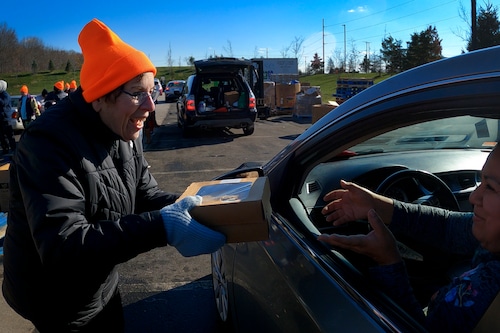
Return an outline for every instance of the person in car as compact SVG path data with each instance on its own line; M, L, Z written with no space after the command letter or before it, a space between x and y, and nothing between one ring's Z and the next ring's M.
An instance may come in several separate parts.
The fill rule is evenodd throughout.
M139 137L139 133L149 112L155 108L151 97L156 69L146 55L123 41L101 21L93 19L82 30L78 39L84 59L80 74L80 87L43 114L24 131L10 166L10 207L4 245L4 258L3 295L8 304L18 313L33 323L39 332L124 332L123 311L118 288L118 276L116 265L154 248L172 245L185 257L213 253L225 243L225 236L198 223L189 214L190 209L201 202L199 196L191 196L177 202L178 196L161 190L149 170Z
M432 332L471 332L478 323L500 290L500 149L497 145L490 154L483 167L481 183L470 196L469 200L474 207L473 212L455 212L433 207L400 202L372 192L353 183L341 181L341 189L332 191L323 198L329 203L321 210L328 220L337 226L349 221L367 218L372 229L367 235L320 235L318 239L329 244L354 251L372 258L379 265L370 269L370 275L381 287L390 296ZM421 239L425 239L427 243L445 249L452 253L473 255L471 269L456 278L448 285L441 288L432 296L425 315L413 292L409 282L404 263L397 248L395 239L391 231Z

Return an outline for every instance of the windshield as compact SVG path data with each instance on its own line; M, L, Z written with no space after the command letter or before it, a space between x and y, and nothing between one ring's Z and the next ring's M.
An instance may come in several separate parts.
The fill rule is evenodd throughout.
M435 120L404 127L379 135L353 147L350 150L358 154L365 154L381 152L393 152L415 150L443 149L454 148L462 148L491 149L497 142L499 133L498 132L500 124L498 119L492 119L479 117L463 116L458 117Z

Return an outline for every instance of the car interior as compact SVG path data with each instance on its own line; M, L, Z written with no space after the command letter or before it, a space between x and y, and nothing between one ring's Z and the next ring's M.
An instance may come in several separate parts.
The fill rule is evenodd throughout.
M223 107L229 108L232 110L236 110L248 107L247 99L243 99L238 103L240 96L244 95L246 90L243 81L237 79L237 77L212 76L210 77L206 77L201 80L201 86L196 95L196 99L197 105L201 102L205 103L205 111L215 111ZM244 103L240 104L242 100Z
M500 120L466 116L453 117L455 118L427 121L387 132L352 146L328 161L316 165L304 177L297 198L293 198L290 202L296 214L310 232L316 235L323 233L335 233L348 235L369 233L368 221L353 221L341 226L334 226L325 220L321 212L326 203L322 197L332 190L339 188L341 179L359 184L373 191L401 201L434 206L456 211L469 212L473 209L467 198L481 182L481 169L498 136L500 125ZM443 249L427 246L424 240L395 234L399 249L405 262L415 294L424 307L436 289L448 283L454 276L467 270L471 258L458 255L447 254ZM368 268L375 263L366 257L344 249L332 249L332 255L339 256L360 273L365 274Z

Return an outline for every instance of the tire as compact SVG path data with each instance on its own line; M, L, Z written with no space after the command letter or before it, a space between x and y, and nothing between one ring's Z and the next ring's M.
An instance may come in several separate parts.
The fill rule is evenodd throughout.
M250 135L254 133L254 129L255 129L253 125L243 128L243 131L244 135Z

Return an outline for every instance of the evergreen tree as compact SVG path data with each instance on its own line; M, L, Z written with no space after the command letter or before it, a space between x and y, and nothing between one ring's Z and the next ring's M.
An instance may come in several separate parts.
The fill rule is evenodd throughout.
M489 47L497 45L500 45L500 23L498 18L497 9L491 3L487 3L485 8L480 7L479 13L477 17L476 32L476 49L480 49ZM467 49L469 51L473 51L472 42L472 35L469 39Z
M427 29L419 33L415 33L411 35L411 39L406 54L406 60L404 64L404 70L408 69L427 63L437 60L442 59L442 52L441 39L439 39L438 33L436 27L429 26Z
M35 60L34 59L31 65L31 69L33 74L36 74L38 70L38 66Z
M402 71L403 67L403 63L405 56L405 51L402 47L402 41L395 39L391 36L385 38L382 42L382 49L380 50L381 56L381 60L385 61L386 71L390 73L397 73Z

